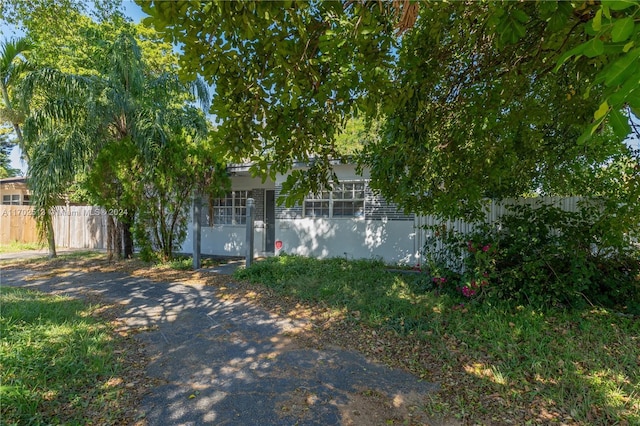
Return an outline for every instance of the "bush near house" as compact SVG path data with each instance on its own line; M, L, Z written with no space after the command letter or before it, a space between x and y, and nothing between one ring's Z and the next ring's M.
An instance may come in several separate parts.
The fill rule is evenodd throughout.
M570 212L551 206L541 205L533 208L524 206L513 207L512 212L494 224L477 226L474 232L465 234L435 226L424 249L430 273L437 279L444 278L447 282L446 290L460 293L466 298L498 300L543 307L554 305L580 307L597 305L640 314L640 250L634 242L632 234L620 224L617 218L594 206L584 206L580 211Z

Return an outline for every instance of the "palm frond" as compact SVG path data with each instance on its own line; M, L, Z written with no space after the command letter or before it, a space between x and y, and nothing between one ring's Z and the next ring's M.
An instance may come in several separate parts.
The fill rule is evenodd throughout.
M19 75L23 72L26 71L29 65L28 62L23 55L34 47L29 40L23 37L24 38L11 39L0 44L0 79L5 86L8 86Z

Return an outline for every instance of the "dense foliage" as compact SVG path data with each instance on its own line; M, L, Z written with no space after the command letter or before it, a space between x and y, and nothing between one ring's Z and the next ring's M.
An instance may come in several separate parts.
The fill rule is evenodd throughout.
M569 305L576 307L595 305L611 307L640 314L640 250L637 246L638 234L629 234L626 228L605 203L584 200L579 211L569 212L548 204L513 205L508 213L492 224L478 224L471 233L461 233L443 225L431 227L431 235L425 247L429 275L433 275L433 282L441 289L460 294L465 298L493 301L504 300L519 304L524 303L536 306Z
M112 255L129 257L133 254L134 232L138 238L137 245L155 252L164 259L171 258L184 239L189 201L194 190L215 190L225 177L220 174L220 166L207 141L209 129L203 111L191 105L199 99L206 110L210 96L202 81L181 81L177 75L178 64L170 44L163 43L153 30L128 23L119 13L110 13L97 20L85 15L81 4L67 2L48 9L41 2L27 5L9 3L10 9L26 28L29 50L17 59L28 56L31 69L16 76L11 96L19 100L20 125L24 127L24 139L19 142L29 161L28 177L38 218L49 237L51 254L55 255L49 210L66 196L103 207L108 213L107 247ZM38 15L47 23L55 10L66 12L67 25L43 25L33 17Z
M322 2L157 2L139 2L150 17L145 21L182 48L181 62L185 76L198 73L217 89L211 111L219 120L218 143L237 161L253 161L255 173L266 175L287 171L296 160L310 162L308 171L295 171L282 187L292 202L333 177L329 159L341 156L335 145L338 130L353 116L364 115L372 122L384 122L380 138L367 146L360 165L371 169L372 183L385 197L412 211L460 217L477 214L485 197L519 196L528 192L593 195L590 184L607 185L595 171L613 156L629 154L623 140L631 130L627 119L638 111L638 29L635 21L640 5L632 1L518 2L496 1L470 2ZM638 172L629 179L637 182Z

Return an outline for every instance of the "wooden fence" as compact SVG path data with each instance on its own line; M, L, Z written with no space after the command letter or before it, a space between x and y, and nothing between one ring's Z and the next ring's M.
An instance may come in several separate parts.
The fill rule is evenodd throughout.
M53 224L56 246L68 248L106 248L106 215L103 209L90 206L56 206L53 212ZM0 210L0 244L7 244L13 242L32 243L39 242L33 206L1 205Z
M0 208L0 244L7 244L13 242L29 243L38 242L38 238L35 219L33 215L33 209L31 206L11 205L2 205Z

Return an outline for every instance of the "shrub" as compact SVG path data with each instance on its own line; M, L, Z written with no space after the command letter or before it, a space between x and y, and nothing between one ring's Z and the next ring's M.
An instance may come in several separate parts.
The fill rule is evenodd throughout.
M612 222L616 220L606 209L593 204L586 204L577 212L568 212L549 205L514 206L509 213L492 225L478 225L473 232L464 234L440 227L432 229L432 236L425 247L426 256L432 275L458 279L449 286L468 298L480 298L485 297L540 305L569 304L576 306L587 304L622 307L636 311L640 305L640 257L638 247L634 245L629 234Z

